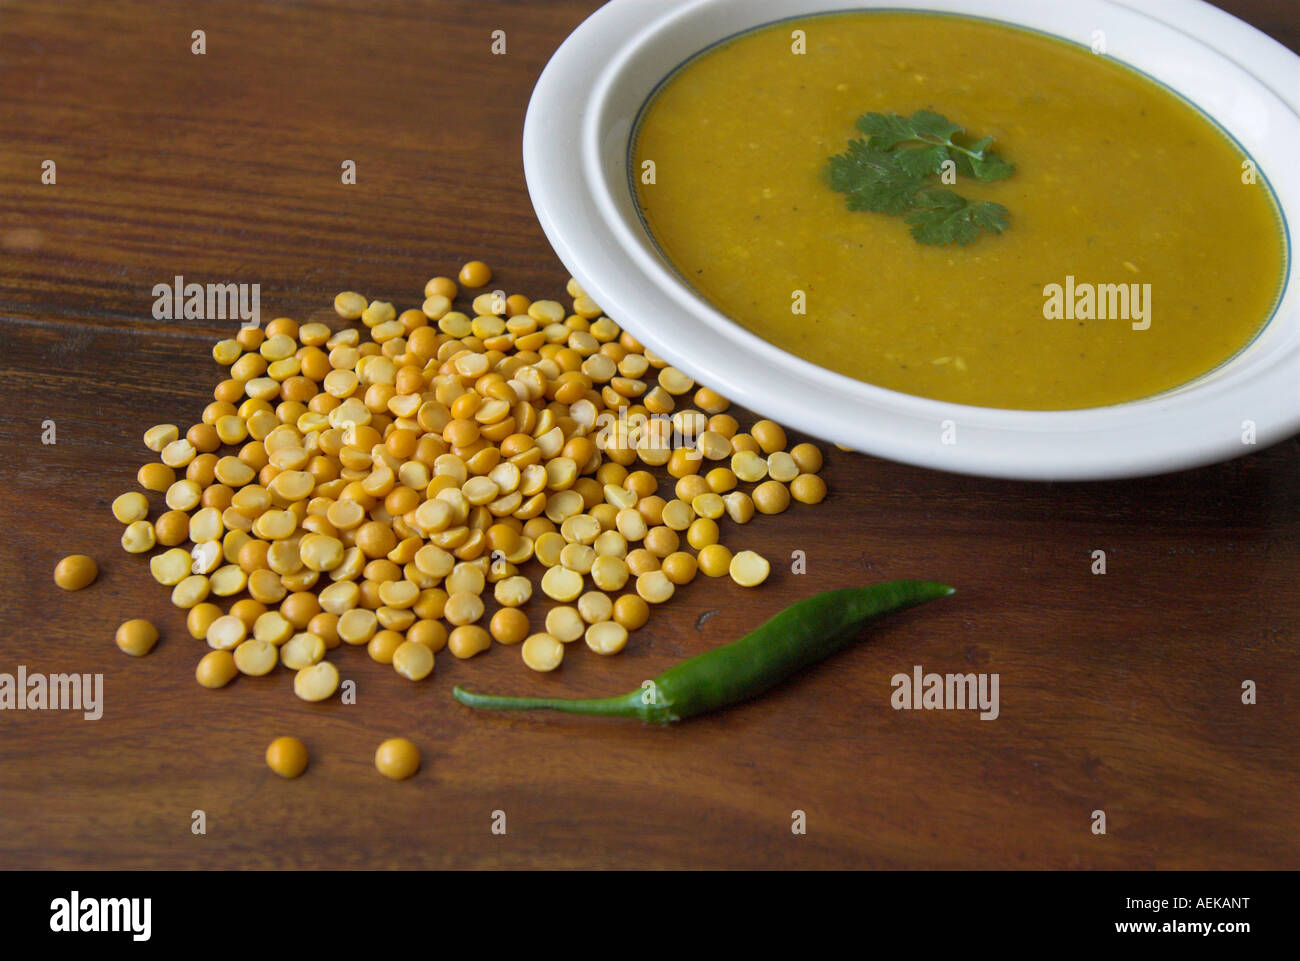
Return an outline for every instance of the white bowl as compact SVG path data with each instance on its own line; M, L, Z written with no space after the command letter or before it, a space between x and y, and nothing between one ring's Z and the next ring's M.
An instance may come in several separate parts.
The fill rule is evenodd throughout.
M613 0L578 27L554 55L535 87L524 128L523 157L529 192L542 225L559 258L598 304L650 349L740 404L818 437L898 461L963 473L1038 480L1101 479L1159 473L1232 458L1283 440L1300 430L1300 290L1293 280L1288 229L1287 287L1271 320L1253 343L1230 362L1183 387L1141 401L1072 411L1017 411L952 404L876 387L821 368L775 347L730 320L679 280L663 260L639 219L627 172L630 136L638 113L655 87L681 63L710 44L755 27L792 16L877 6L952 12L1003 20L1089 46L1094 30L1105 30L1108 55L1146 72L1197 105L1239 141L1271 181L1285 220L1300 215L1300 58L1253 28L1199 0L1148 0L1140 5L1098 0L1049 3L1033 0Z

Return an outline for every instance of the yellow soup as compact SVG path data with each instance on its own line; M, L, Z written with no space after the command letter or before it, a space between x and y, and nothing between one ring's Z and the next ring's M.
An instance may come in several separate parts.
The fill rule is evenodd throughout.
M1281 220L1267 182L1238 145L1187 103L1137 72L1079 46L992 22L944 15L862 12L783 22L742 35L696 57L666 81L641 114L630 169L647 227L680 275L718 308L753 333L808 361L873 384L945 401L1004 408L1063 410L1136 400L1184 384L1224 362L1248 344L1268 318L1280 293L1287 258ZM1017 168L1011 178L985 184L961 177L951 189L974 201L993 200L1009 210L1009 227L1001 234L985 233L968 246L925 246L913 239L902 216L851 210L825 179L828 158L845 151L858 117L867 112L911 114L922 109L941 113L976 136L997 138L993 149Z

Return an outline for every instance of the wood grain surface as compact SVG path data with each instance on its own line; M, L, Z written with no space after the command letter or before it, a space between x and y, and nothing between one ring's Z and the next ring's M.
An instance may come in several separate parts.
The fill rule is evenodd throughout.
M358 683L357 705L297 701L287 671L208 692L192 675L201 651L140 557L123 554L108 506L149 456L139 437L154 422L193 423L219 375L209 347L231 324L152 320L153 284L171 281L260 283L264 316L323 317L338 289L418 307L425 279L481 256L508 291L560 297L567 274L550 251L529 204L519 158L521 124L533 82L556 46L596 6L591 3L2 3L0 16L0 671L103 673L103 719L66 712L0 711L0 868L708 867L1300 868L1296 732L1300 717L1300 441L1195 472L1113 484L1029 484L949 475L829 450L827 499L723 534L776 560L773 578L758 591L700 577L660 610L616 659L574 648L556 675L534 676L507 647L465 663L440 653L435 677L413 685L353 648L336 652L344 675ZM948 580L958 595L882 624L866 641L752 704L665 730L597 719L473 714L450 699L454 683L514 693L601 694L630 689L682 658L732 639L795 599L816 591L908 575ZM998 673L1002 713L992 722L963 711L893 711L889 678L913 670ZM423 752L423 771L408 783L388 783L372 767L376 745L395 734L412 738ZM1294 4L1226 0L1222 5L1296 49L1300 20ZM302 737L313 754L308 774L287 783L262 763L266 743L284 732ZM91 589L66 595L50 579L55 561L73 551L97 556L102 575ZM121 620L151 617L164 637L150 657L128 660L112 643ZM495 29L507 31L506 56L488 50ZM191 54L192 30L206 30L207 54ZM357 184L340 183L341 162L356 161ZM1242 681L1258 684L1258 704L1242 705ZM44 160L57 162L57 185L40 183ZM1106 551L1107 574L1091 574L1092 551ZM791 552L806 552L807 574L790 573ZM791 834L793 811L806 812L807 834ZM57 423L57 444L41 444L45 420ZM206 812L207 834L191 833L193 812ZM1095 810L1106 811L1107 834L1091 832ZM494 811L506 812L507 834L491 832Z

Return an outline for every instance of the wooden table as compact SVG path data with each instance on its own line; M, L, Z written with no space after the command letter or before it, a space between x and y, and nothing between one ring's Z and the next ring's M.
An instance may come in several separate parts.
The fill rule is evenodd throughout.
M952 476L831 450L828 501L753 523L730 537L777 560L774 576L760 591L697 578L612 660L576 648L555 676L534 676L502 647L467 663L442 654L434 678L413 685L354 649L336 652L359 703L309 705L293 697L287 671L207 692L192 677L201 651L140 557L123 554L108 506L148 456L139 437L155 421L194 422L218 375L208 349L231 324L152 319L153 285L172 281L259 283L265 316L322 317L340 288L418 307L424 280L476 256L492 262L502 286L538 297L562 295L565 275L532 215L519 162L520 129L532 84L551 53L595 3L483 3L395 4L5 3L0 6L0 425L0 671L103 673L104 717L92 723L69 711L0 713L0 868L670 866L1175 868L1300 866L1300 779L1296 767L1300 553L1300 444L1295 439L1239 461L1177 475L1107 484L1030 484ZM959 595L881 626L870 639L755 703L668 730L585 718L475 715L451 701L451 686L578 695L627 690L682 658L731 639L797 598L818 590L901 576L945 578ZM914 669L999 674L1002 714L992 722L963 711L893 711L890 678ZM379 741L408 735L424 752L422 773L401 785L379 778L371 761ZM1297 8L1264 0L1232 0L1224 5L1295 48L1300 42ZM307 776L286 783L263 765L264 746L282 732L302 736L314 756ZM65 595L50 580L55 561L73 551L99 557L102 574L91 590ZM118 622L152 617L164 637L150 657L132 661L112 645ZM807 552L807 574L788 572L794 550ZM1258 704L1242 705L1242 681L1258 684ZM41 184L42 161L55 160L57 184ZM507 31L507 54L489 52L496 29ZM356 185L340 183L343 161L356 161ZM191 53L193 30L206 31L206 54ZM1106 551L1107 574L1093 575L1093 551ZM791 833L794 811L806 812L807 834ZM1092 833L1095 810L1106 811L1107 834ZM44 421L55 421L57 444L42 444ZM191 832L193 812L206 813L206 835ZM496 811L506 812L506 834L492 833Z

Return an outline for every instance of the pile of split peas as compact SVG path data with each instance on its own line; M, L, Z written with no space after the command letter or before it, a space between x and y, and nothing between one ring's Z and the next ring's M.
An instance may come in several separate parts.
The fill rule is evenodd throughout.
M568 644L580 639L601 655L617 654L658 605L700 573L752 588L767 579L770 564L755 551L725 547L719 521L747 525L756 513L781 514L794 501L815 505L826 495L820 449L806 442L789 449L783 428L760 419L743 432L727 400L641 346L570 280L571 311L558 302L488 291L469 298L469 311L454 309L463 289L485 289L493 277L486 264L465 263L458 280L439 276L426 283L422 308L398 313L394 305L344 291L333 302L339 317L365 325L340 328L282 318L215 344L212 357L228 370L198 422L185 431L166 423L146 430L143 443L159 457L138 470L140 487L163 495L167 510L151 520L149 498L135 490L112 503L128 553L150 553L150 572L187 614L188 631L210 648L195 668L200 685L219 689L241 674L261 676L282 666L295 672L294 692L305 701L324 701L339 688L339 671L326 654L342 645L365 646L370 656L414 682L431 675L437 651L469 659L493 644L518 645L525 665L539 672L560 667ZM272 743L267 764L288 777L302 772L306 752L290 738ZM131 655L146 655L158 638L153 626L139 619L122 625L117 644ZM77 554L55 570L59 585L74 590L95 580L94 560ZM376 765L413 773L420 763L400 743L384 742ZM556 602L537 632L521 608L537 589ZM658 466L673 480L672 497L659 496ZM532 558L542 567L539 580L520 572ZM499 608L483 623L488 589Z

